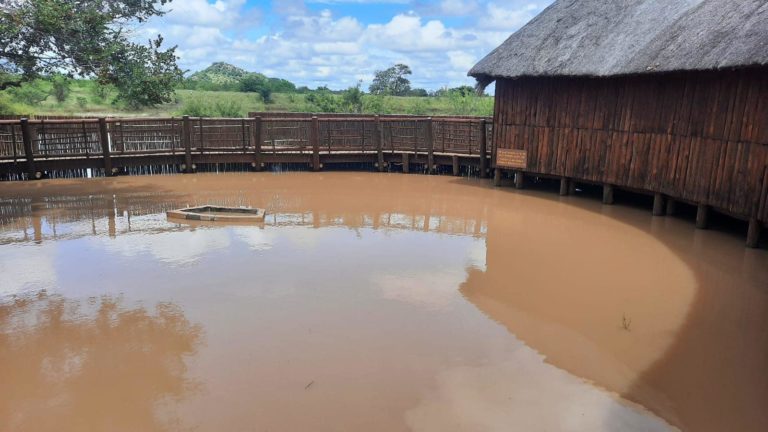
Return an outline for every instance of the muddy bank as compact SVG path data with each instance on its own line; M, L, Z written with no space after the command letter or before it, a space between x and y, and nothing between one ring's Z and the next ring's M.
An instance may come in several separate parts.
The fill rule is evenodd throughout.
M11 390L0 395L0 426L1 430L72 430L112 423L119 429L170 430L266 429L271 430L670 430L764 430L768 422L763 408L768 400L768 258L765 251L745 250L738 235L696 231L687 220L651 217L648 211L607 206L577 197L560 198L543 192L495 190L480 180L362 173L262 174L145 177L5 184L0 191L0 356L9 367L3 380ZM269 213L264 225L181 224L165 220L165 210L199 204L265 207ZM126 379L91 380L109 363L121 364ZM129 409L101 395L106 389L136 396ZM55 406L40 417L35 406ZM161 310L173 311L174 320L162 318ZM142 373L151 364L157 375Z

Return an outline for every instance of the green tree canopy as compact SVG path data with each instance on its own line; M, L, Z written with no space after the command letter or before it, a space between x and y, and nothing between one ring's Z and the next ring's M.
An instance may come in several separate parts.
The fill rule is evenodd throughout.
M0 4L0 90L32 80L40 76L64 71L71 76L96 77L101 84L114 84L118 91L118 99L132 106L152 105L171 101L174 85L182 78L182 71L177 67L176 47L161 49L163 40L160 35L146 46L129 41L127 34L132 26L164 13L160 8L172 0L3 0Z
M385 95L404 96L408 94L411 89L410 82L406 77L412 74L410 67L403 64L397 64L385 70L375 72L375 77L369 89L370 93L377 95Z
M263 101L267 103L271 101L272 90L269 85L267 78L263 75L256 73L249 73L240 80L240 91L244 92L257 93L261 95Z

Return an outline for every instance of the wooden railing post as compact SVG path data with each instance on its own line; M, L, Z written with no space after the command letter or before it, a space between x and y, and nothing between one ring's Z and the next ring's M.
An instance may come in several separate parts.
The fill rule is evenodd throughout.
M434 147L433 132L432 128L433 124L431 116L427 121L425 139L426 141L428 154L427 157L427 173L433 173L435 168L434 161Z
M653 216L663 216L665 213L665 200L663 194L657 192L654 196L653 208L652 212Z
M752 217L749 221L747 239L747 247L752 248L758 248L762 229L761 224L757 218L758 217Z
M253 166L256 171L261 171L262 167L261 146L263 141L262 134L262 117L256 117L253 121L251 132L253 142L254 150L254 157Z
M374 133L376 142L377 154L377 159L378 171L382 172L385 170L385 166L383 150L383 130L381 126L381 120L379 115L375 115L375 129Z
M487 178L489 170L488 167L488 160L487 137L487 123L485 119L483 119L480 124L481 125L480 140L480 178Z
M185 151L185 162L184 173L193 173L192 165L192 161L191 142L192 135L190 118L188 115L184 115L182 122L182 139Z
M36 173L32 143L32 134L29 126L29 122L28 118L23 118L20 120L21 124L21 129L26 161L28 179L31 180L36 179Z
M608 184L604 184L603 187L603 198L602 200L603 204L609 205L613 205L614 203L614 189L613 185Z
M112 167L108 132L106 119L102 117L99 120L99 129L100 143L103 157L104 167L105 176L110 176L113 174Z
M249 135L247 132L247 124L245 119L241 119L241 135L243 150L243 154L246 154L247 152L248 143L249 139Z
M310 140L312 147L312 168L315 172L320 170L319 139L319 120L317 116L313 116L311 121Z

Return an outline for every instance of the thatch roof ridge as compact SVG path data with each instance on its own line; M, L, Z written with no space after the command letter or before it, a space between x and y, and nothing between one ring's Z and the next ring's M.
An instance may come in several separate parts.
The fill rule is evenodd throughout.
M487 83L498 77L515 78L525 76L593 76L598 77L692 70L712 70L728 68L768 65L768 0L557 0L477 64L469 73L483 83Z

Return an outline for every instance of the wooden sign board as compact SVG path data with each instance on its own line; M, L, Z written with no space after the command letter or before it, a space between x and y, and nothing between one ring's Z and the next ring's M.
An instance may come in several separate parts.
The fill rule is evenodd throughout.
M497 151L496 165L502 168L525 169L527 168L528 156L527 150L504 149L500 148Z

